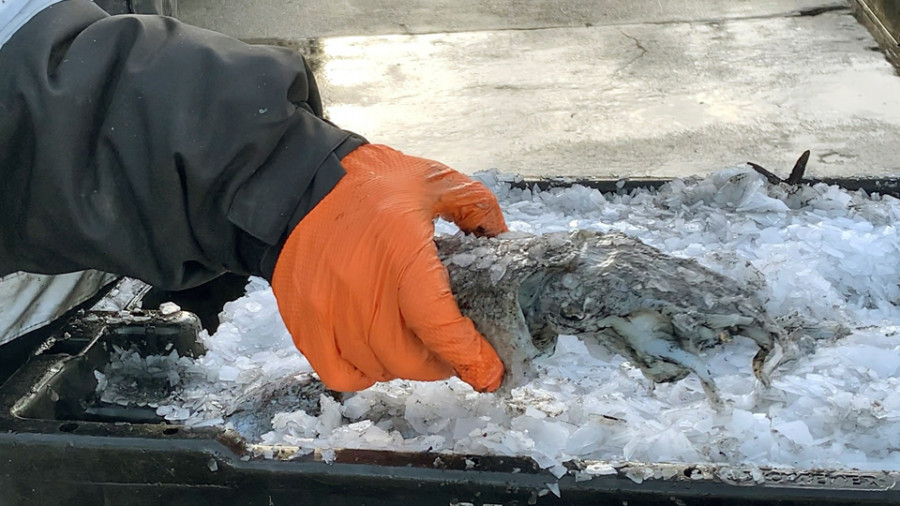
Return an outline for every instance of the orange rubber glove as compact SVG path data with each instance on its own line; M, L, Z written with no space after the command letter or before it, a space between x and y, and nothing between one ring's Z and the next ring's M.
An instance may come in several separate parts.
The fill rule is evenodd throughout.
M493 391L499 387L504 368L495 351L468 319L462 316L450 289L449 276L438 258L434 240L434 219L439 216L454 222L464 231L491 236L508 230L495 197L486 187L438 162L409 156L384 146L364 144L341 160L347 172L330 193L311 210L292 231L277 260L271 285L282 317L296 344L329 389L354 392L371 386L374 382L394 379L437 380L456 375L479 391Z

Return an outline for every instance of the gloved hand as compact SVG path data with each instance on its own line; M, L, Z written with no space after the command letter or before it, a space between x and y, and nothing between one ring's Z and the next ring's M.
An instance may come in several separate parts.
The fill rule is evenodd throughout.
M328 388L351 392L369 387L375 382L393 379L438 380L455 374L481 392L499 388L504 368L495 351L469 320L461 315L451 292L448 274L438 258L435 244L433 220L439 216L454 222L464 231L489 236L508 230L494 195L484 186L438 162L408 156L382 145L362 145L341 160L347 172L330 193L295 226L279 255L271 283L283 319L297 347L305 355Z

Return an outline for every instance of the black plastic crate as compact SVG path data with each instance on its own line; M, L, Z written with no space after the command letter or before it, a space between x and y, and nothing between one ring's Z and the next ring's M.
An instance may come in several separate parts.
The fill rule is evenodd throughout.
M146 354L167 353L174 348L181 355L203 353L196 340L200 321L187 311L164 315L156 311L80 314L45 341L36 354L0 387L0 504L127 504L131 505L216 504L278 505L283 504L365 504L369 505L420 504L505 504L739 505L900 504L900 473L841 470L793 470L727 468L729 479L723 479L722 466L711 465L627 463L615 473L579 482L572 472L559 480L527 458L338 449L330 465L319 454L296 456L296 448L251 446L238 435L218 428L190 428L166 422L150 408L111 406L98 401L93 371L107 364L113 345L136 346ZM612 181L596 180L540 180L515 183L545 187L581 184L612 192L663 184L661 180ZM851 189L900 196L900 185L896 179L845 179L827 181ZM627 477L634 472L651 477L639 483ZM571 462L566 465L574 472L590 462ZM548 485L558 483L561 498L549 492ZM264 451L275 456L269 460L260 456Z

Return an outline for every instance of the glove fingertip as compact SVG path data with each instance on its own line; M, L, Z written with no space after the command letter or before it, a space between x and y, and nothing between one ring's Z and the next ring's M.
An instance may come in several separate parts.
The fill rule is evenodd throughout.
M461 379L472 386L476 391L483 392L492 392L498 389L502 382L504 371L504 366L494 350L485 342L481 352L477 355L477 359L472 363L458 367L457 372Z

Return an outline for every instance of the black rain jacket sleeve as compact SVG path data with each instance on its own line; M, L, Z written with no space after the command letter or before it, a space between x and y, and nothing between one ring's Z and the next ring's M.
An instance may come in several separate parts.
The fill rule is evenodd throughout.
M339 159L366 141L323 120L321 102L311 71L301 56L281 48L248 45L234 39L159 16L110 16L88 0L66 0L40 12L0 48L0 276L17 271L54 274L90 268L135 277L162 288L177 290L199 285L225 272L271 276L277 254L288 232L345 174Z

